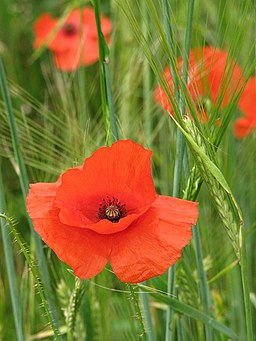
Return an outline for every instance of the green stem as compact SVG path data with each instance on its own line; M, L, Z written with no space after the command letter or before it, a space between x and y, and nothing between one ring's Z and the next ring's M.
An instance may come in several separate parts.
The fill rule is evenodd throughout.
M244 230L244 228L241 230L243 243L241 253L241 260L240 264L241 268L241 274L243 290L244 301L245 309L246 322L247 336L247 341L254 341L253 334L252 321L252 317L250 299L250 293L248 277L247 261L246 244L246 240Z
M103 113L105 123L105 127L108 138L107 139L109 144L113 141L117 141L119 137L115 113L112 93L108 67L108 47L105 40L101 30L100 15L100 4L98 0L93 1L99 42L100 68L101 96L102 101ZM155 339L153 332L153 327L148 300L146 296L141 293L141 297L148 329L147 330L148 340L154 341ZM146 333L142 314L137 297L134 292L133 286L128 284L134 304L141 328L142 332L142 337L145 338ZM109 138L110 130L111 132L112 138Z
M193 227L193 237L196 256L197 267L199 280L199 284L200 296L202 301L204 313L207 315L210 315L210 308L211 302L209 286L209 282L207 281L207 277L204 269L203 260L203 253L200 235L199 225L197 223L197 226ZM213 338L212 332L212 328L207 324L204 325L205 331L205 336L207 341L211 341ZM187 147L184 154L184 159L185 177L187 182L189 176L189 172L186 168L188 162Z
M139 301L137 295L134 290L134 286L131 284L127 284L128 287L131 295L131 297L133 301L136 312L140 327L141 331L141 333L138 338L146 341L147 340L146 336L146 332L144 322L143 315L140 306Z
M204 270L203 259L202 247L201 242L199 228L198 223L197 225L193 227L193 241L194 239L196 257L200 289L200 294L203 306L203 310L206 315L210 315L210 303L211 305L210 297L209 288L206 274ZM205 336L207 341L213 340L212 329L209 325L205 325Z
M100 0L93 0L94 10L97 29L99 49L100 78L100 82L101 96L103 115L107 137L107 141L109 146L113 141L117 141L119 139L117 126L114 108L113 99L110 81L108 68L109 56L109 49L104 36L101 29L100 10Z
M164 26L165 32L169 46L174 57L175 55L175 45L173 37L173 33L172 30L170 13L171 9L170 2L167 0L163 0L163 10ZM170 69L173 81L174 87L174 93L177 104L179 101L179 92L178 79L176 74L173 69L171 62L170 64Z
M12 243L9 232L6 226L6 222L1 219L0 223L1 227L2 236L4 252L5 257L7 274L8 278L11 299L14 317L15 327L18 341L25 341L22 324L22 317L20 314L19 305L20 307L20 299L18 289L18 285L15 270L14 259L13 254ZM6 208L2 175L2 169L1 165L2 161L0 158L0 213L4 213Z
M78 81L78 88L80 103L79 102L80 106L79 111L81 126L84 132L86 131L86 126L88 119L88 114L87 99L86 94L87 94L85 73L85 69L82 65L82 67L80 67L77 73Z
M24 202L25 204L27 194L29 187L29 183L27 174L23 158L19 141L18 133L14 116L12 104L10 96L8 89L4 67L1 57L0 58L0 87L4 101L6 106L11 134L12 138L12 142L14 151L15 159L17 163L19 171L19 179L22 191ZM52 293L49 273L47 264L46 259L44 254L41 240L39 236L35 231L31 221L28 217L28 219L31 235L35 244L35 248L39 266L40 271L46 291L47 297L51 308L51 312L54 316L53 320L57 323L58 318L56 309L55 308L56 306L54 297Z
M35 262L28 250L28 248L25 243L21 239L19 235L14 226L14 224L13 220L5 215L0 213L0 218L4 219L7 223L9 225L10 229L15 241L16 241L20 248L29 266L35 282L35 285L38 291L47 318L54 334L55 338L56 341L60 341L59 331L57 329L53 320L50 307L46 299L42 285L40 275L35 264Z
M108 65L105 62L104 67L106 83L106 89L108 102L109 110L110 122L110 126L112 134L112 137L113 141L117 141L119 138L118 130L117 125L114 107L113 98L112 93L110 80L109 75Z
M146 327L146 332L148 341L156 341L153 324L152 321L151 315L149 302L148 297L148 293L142 293L140 288L139 293L140 299L142 304L144 316ZM146 283L144 282L143 284L145 285Z
M148 62L146 58L145 58L143 62L143 112L145 131L146 139L148 146L150 146L152 141L152 127L153 121L152 123L151 104L151 96L150 92L151 88L151 76L150 67ZM142 1L142 23L141 23L143 35L147 41L149 38L149 33L147 24L149 19L146 3L147 0Z
M151 84L151 80L150 69L148 61L145 59L143 63L144 68L143 71L143 112L145 131L147 145L150 146L152 141L152 126L151 103L151 96L150 92ZM140 291L139 292L140 299L142 304L145 321L147 337L149 341L156 341L154 330L148 297L148 295ZM146 3L146 0L142 1L142 16L141 21L142 31L144 36L147 41L149 37L147 24L148 20L148 15Z
M183 160L183 156L185 147L185 143L184 138L180 130L177 130L176 154L175 161L174 175L173 196L176 197L180 197L182 178ZM192 33L192 27L194 7L194 0L188 1L187 19L187 23L185 35L185 52L183 56L182 80L186 85L188 76L188 67L190 50ZM174 311L169 307L167 311L166 324L166 331L165 340L172 340L173 334L173 320ZM172 266L168 271L168 278L167 295L175 295L176 292L175 287L175 266ZM179 97L177 85L176 84L176 89L174 88L176 101L178 98L179 100L180 111L184 117L186 112L186 107L185 102L182 95ZM174 51L174 45L172 37L172 29L170 23L170 15L167 16L169 22L166 26L166 30L168 41L172 44L171 47L172 51ZM170 4L168 0L163 0L164 9L169 13L170 9ZM174 87L176 81L174 77ZM171 73L174 75L174 72Z

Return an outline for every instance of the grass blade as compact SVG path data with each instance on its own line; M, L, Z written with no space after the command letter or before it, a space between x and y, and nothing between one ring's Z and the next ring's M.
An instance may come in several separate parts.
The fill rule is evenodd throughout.
M48 305L41 282L39 271L38 271L34 261L31 256L26 245L21 239L14 226L14 224L13 220L5 215L0 213L0 218L4 219L7 223L9 225L10 229L15 241L17 242L22 252L25 257L34 278L35 283L42 302L43 307L51 327L54 333L55 339L58 341L60 341L59 334L58 330L56 329L55 324L52 318L52 315L50 311L50 307Z
M19 142L19 138L12 106L11 99L9 93L5 74L4 67L1 57L0 58L0 86L2 93L3 98L6 106L8 117L15 157L19 171L19 178L23 196L24 202L25 204L26 200L26 196L29 188L29 183L26 170L23 159ZM54 298L52 294L51 286L50 282L50 278L47 264L43 250L42 243L39 236L34 230L31 220L28 218L31 235L35 244L36 253L37 255L40 272L44 283L48 300L51 307L51 311L54 315L54 320L58 325L58 317L57 312L55 308L57 306L54 302Z
M185 144L184 138L180 130L177 130L176 151L174 171L173 196L176 197L180 197L182 179L183 159ZM187 24L185 32L185 52L183 57L182 78L183 82L187 85L188 73L188 67L190 51L191 43L192 31L192 27L194 7L194 0L188 2L187 17ZM175 295L175 265L168 270L168 280L167 293ZM166 323L166 340L172 340L173 322L173 314L169 307L167 312ZM179 99L179 103L180 109L182 116L185 116L186 110L186 104L181 93L179 97L178 90L176 84L176 89L175 97ZM164 0L163 3L163 8L168 9L170 8L170 1ZM167 39L172 42L172 33L171 26L170 29L170 33L167 32ZM174 46L172 46L170 50L174 51ZM172 74L174 74L174 71L171 67Z
M22 317L19 310L20 304L19 305L20 300L18 290L18 286L15 269L13 252L12 247L12 243L9 232L5 225L7 225L5 221L1 219L0 224L1 222L1 228L3 244L6 264L10 293L13 311L16 331L18 341L25 341L22 324ZM0 160L0 212L5 212L5 203L3 181L2 176L1 157Z
M238 337L234 331L205 314L201 312L195 308L183 303L176 299L170 297L165 294L161 293L158 292L153 289L146 286L140 285L140 286L144 291L148 292L151 296L156 298L159 301L166 304L171 306L173 310L181 314L183 314L196 320L201 321L206 324L210 326L214 329L233 339L238 340Z
M106 41L101 29L100 10L100 4L99 0L94 0L93 3L97 29L99 49L100 76L100 80L101 96L103 115L105 124L105 129L107 134L107 138L108 144L119 139L115 115L114 108L112 93L109 75L108 67L109 49ZM109 135L111 131L111 138Z

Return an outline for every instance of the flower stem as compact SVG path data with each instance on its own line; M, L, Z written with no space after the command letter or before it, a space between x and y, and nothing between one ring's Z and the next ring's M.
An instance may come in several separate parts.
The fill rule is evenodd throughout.
M197 267L199 280L199 284L200 296L202 301L204 313L210 316L210 310L211 300L209 287L209 283L204 269L203 260L203 253L200 235L199 224L198 224L192 228L193 234L194 245L196 257ZM186 182L188 183L189 178L191 171L189 174L189 169L187 169L188 163L187 147L184 153L184 170ZM206 341L211 341L213 337L212 334L212 328L207 324L205 324L205 333ZM191 200L191 197L186 198ZM196 199L196 197L193 198Z
M154 329L151 316L150 307L148 297L148 293L142 293L140 288L139 293L140 299L142 304L144 316L146 327L146 333L148 341L156 341L155 335L154 333ZM145 282L144 283L145 285Z
M25 165L23 159L19 141L18 133L11 100L8 88L7 83L3 62L0 56L0 88L2 92L3 99L5 103L8 117L12 140L15 158L19 171L19 179L23 196L24 201L25 203L29 185L29 183ZM39 266L41 277L42 277L50 307L51 308L50 313L53 314L53 319L57 326L58 323L58 313L55 307L56 307L55 300L51 288L50 277L46 260L43 250L42 243L38 235L35 231L31 221L28 217L28 221L31 235L35 244L35 248Z
M182 179L183 157L185 146L184 138L180 130L177 130L176 151L174 174L173 197L180 197ZM182 76L182 80L186 85L188 76L188 67L190 50L192 33L192 27L194 7L194 0L188 2L187 18L187 22L185 36L185 52L183 58ZM173 41L172 36L172 29L170 23L170 18L169 14L170 8L170 0L163 0L163 6L165 14L165 18L167 14L168 21L166 25L166 33L169 41L172 45L171 46L172 51L174 51ZM165 340L171 340L173 333L173 315L174 313L172 309L168 308L167 312L166 323L166 329ZM175 295L175 266L172 266L168 271L168 279L167 294L170 295L170 294ZM186 109L185 102L183 99L182 93L179 97L177 85L175 87L175 78L174 80L174 86L175 96L176 100L179 99L179 104L180 110L182 115L185 116Z
M13 254L12 243L9 232L6 227L6 222L1 219L0 223L2 234L3 246L6 264L6 268L8 277L9 286L14 318L15 325L17 337L17 341L25 341L23 333L22 323L22 319L19 308L20 304L20 300L18 290L18 285L15 270L14 259ZM4 191L2 175L1 158L0 160L0 213L4 213L6 208L5 205Z
M145 131L146 138L148 146L150 146L152 141L152 125L151 104L151 96L150 92L151 84L151 76L150 67L148 62L146 58L145 58L143 62L143 112ZM144 0L142 3L142 16L141 21L142 31L145 38L147 41L149 38L149 33L148 28L146 22L148 22L149 18L147 10L146 1L148 0Z
M246 244L246 239L245 237L244 228L241 229L243 243L241 251L241 260L240 264L241 268L241 274L243 291L245 310L246 321L247 337L247 341L254 341L253 337L252 318L251 310L250 297L250 293L248 277L247 261Z
M100 82L101 96L102 106L105 128L107 136L107 142L109 146L113 141L117 141L119 138L116 120L114 108L113 99L110 81L108 68L109 56L109 49L104 36L101 29L100 8L100 4L99 0L93 0L94 11L97 29L99 49L100 78Z
M99 44L100 66L101 95L103 110L103 114L105 122L105 127L107 135L108 144L119 139L119 137L115 113L112 93L108 67L108 48L104 37L101 30L100 17L100 7L99 0L93 0L97 28ZM148 299L144 294L140 293L141 298L145 315L147 326L147 332L148 340L153 341L155 340ZM141 328L142 332L142 337L145 338L146 332L144 324L143 315L140 308L138 300L134 292L132 285L128 285L134 302L134 304ZM112 136L109 138L110 130ZM149 91L148 86L147 82L147 91ZM149 108L147 106L147 111Z
M144 322L143 315L140 306L138 298L134 290L134 286L133 285L128 283L127 285L129 289L131 296L131 297L133 301L136 312L140 327L141 331L141 333L138 338L146 341L147 340L146 336L146 332Z
M209 288L207 280L207 277L204 269L203 260L202 246L201 244L200 233L198 223L197 225L193 227L193 238L195 246L196 259L198 272L199 281L200 289L200 294L203 306L203 310L206 315L210 315L210 306L211 302L210 297ZM213 339L212 332L212 328L208 325L205 324L205 333L206 341L210 341Z
M152 126L151 103L151 96L150 92L151 82L150 67L148 61L145 59L143 63L144 68L143 71L143 114L145 130L147 145L150 146L152 141ZM139 290L139 296L141 301L146 327L146 331L147 337L149 341L154 341L156 340L153 326L152 319L148 297L147 293L144 293ZM149 37L148 32L148 28L146 23L148 22L148 15L146 3L147 0L142 1L142 14L141 21L142 31L146 40ZM143 283L146 284L146 282Z
M14 239L17 243L25 258L28 264L34 279L35 285L39 294L40 298L42 302L42 305L45 311L46 316L53 332L56 341L60 341L61 339L59 331L56 327L56 324L52 316L51 309L49 302L46 298L42 284L41 285L42 279L40 278L40 274L38 271L37 266L27 246L24 241L21 240L21 238L15 228L13 219L10 218L5 215L0 213L0 218L4 219L9 226L11 233L12 234Z

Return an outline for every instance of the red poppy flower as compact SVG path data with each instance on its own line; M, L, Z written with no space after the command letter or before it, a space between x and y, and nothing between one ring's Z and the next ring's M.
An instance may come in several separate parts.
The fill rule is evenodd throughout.
M167 270L181 255L181 250L189 241L191 237L191 225L195 225L198 214L197 203L156 194L152 178L150 163L151 151L130 140L117 141L110 147L103 147L99 149L90 157L86 159L83 166L67 170L60 177L56 183L42 183L32 184L27 198L27 209L36 230L48 246L53 249L59 258L71 266L78 277L84 279L97 275L104 267L109 260L116 275L124 282L136 283L161 274Z
M238 106L240 110L245 116L242 118L237 119L235 122L235 136L238 138L242 138L249 134L255 127L256 129L256 76L250 78L246 85L240 98L238 104Z
M97 61L99 57L97 31L93 8L85 8L82 10L74 9L68 16L62 26L55 32L58 23L58 19L52 17L48 14L42 14L34 24L35 39L34 44L34 48L40 48L44 43L53 52L55 64L60 70L71 71L82 65L89 65ZM105 16L101 15L101 25L102 31L108 42L112 26L110 21Z
M210 46L208 47L196 48L191 50L189 58L188 77L188 89L197 107L200 118L202 122L208 119L207 111L208 107L215 106L220 100L220 106L221 108L225 107L239 90L239 88L242 84L242 72L237 64L233 61L229 60L227 52ZM161 104L163 108L171 114L173 114L172 106L167 97L163 89L158 85L155 91L155 99ZM172 92L174 88L169 66L164 70L163 77L169 84ZM183 59L179 58L177 67L180 74L182 69Z

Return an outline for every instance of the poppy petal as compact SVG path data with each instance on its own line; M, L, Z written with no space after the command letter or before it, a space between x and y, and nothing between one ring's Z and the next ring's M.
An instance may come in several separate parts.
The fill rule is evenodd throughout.
M88 32L88 37L94 39L98 37L97 32L96 22L95 19L94 10L91 8L85 8L83 11L83 22L84 30ZM109 35L112 29L112 25L110 20L106 17L103 15L100 16L101 24L101 29L104 36Z
M90 65L94 63L99 59L99 55L98 40L97 38L92 38L88 37L85 42L83 48L83 54L81 60L81 64L86 65Z
M124 282L135 283L141 282L155 276L160 275L166 271L170 266L176 262L181 255L182 248L187 245L192 236L191 227L196 223L198 215L197 203L165 196L158 196L151 208L127 229L117 234L113 235L113 248L110 257L110 262L115 273L120 280Z
M255 106L256 98L256 76L250 78L245 87L243 91L239 100L238 105L239 108L246 117L248 117L256 119L256 104Z
M54 207L54 199L59 182L51 184L45 184L41 183L32 185L27 198L27 208L35 229L44 241L56 254L60 259L69 265L74 269L74 272L80 279L93 277L102 271L108 260L111 249L111 240L106 236L101 235L85 229L74 229L61 223L58 218L59 210Z
M150 162L151 151L145 149L138 144L130 140L125 140L116 142L110 147L103 147L97 150L90 158L86 159L82 170L70 169L61 176L61 184L57 191L55 203L60 210L60 219L63 224L88 228L92 228L87 224L93 224L92 227L99 233L112 233L117 232L127 227L127 223L136 219L145 212L156 198L156 194L152 178ZM126 206L127 213L127 217L123 218L117 223L106 222L106 229L101 228L102 223L98 221L98 214L101 202L107 198L117 198L120 202ZM109 225L113 226L113 230L110 229Z
M80 60L79 49L71 49L64 52L58 52L60 53L55 52L54 55L54 62L57 68L61 70L69 72L72 71L76 70L80 64Z
M63 53L69 51L75 56L79 55L79 48L81 44L81 34L84 34L84 32L80 32L80 25L82 16L80 10L74 9L68 16L62 26L60 26L58 30L51 41L50 41L48 46L53 52L58 53ZM74 32L68 33L64 27L69 26L73 28Z
M193 49L190 51L188 73L188 89L196 105L204 98L212 100L215 105L220 101L222 107L228 104L231 99L237 94L241 88L243 80L243 75L241 70L234 60L230 60L227 52L210 46ZM162 106L166 110L173 114L172 106L162 88L158 85L155 91L155 98ZM170 87L171 91L170 95L173 96L173 83L170 69L168 66L164 71L163 76ZM183 61L181 57L178 60L178 71L181 75ZM203 114L203 121L205 121L205 117Z
M256 119L253 125L253 123L250 119L244 118L240 118L235 121L234 129L235 135L238 138L242 138L248 135L251 131L253 127L256 127Z
M51 33L54 29L57 23L57 19L53 19L49 14L42 14L37 20L34 24L34 30L35 36L34 47L36 48L40 48L47 40L47 38L49 38Z

